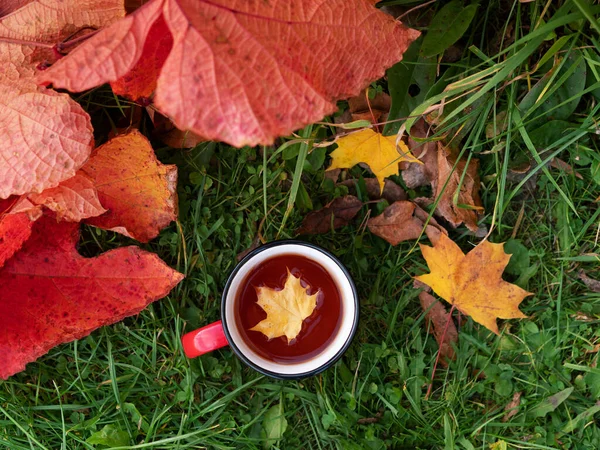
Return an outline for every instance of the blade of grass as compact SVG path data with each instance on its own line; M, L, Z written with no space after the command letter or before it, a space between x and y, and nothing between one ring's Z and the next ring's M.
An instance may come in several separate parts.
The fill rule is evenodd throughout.
M276 239L278 239L288 219L290 214L294 207L300 183L305 161L308 153L309 147L308 141L304 140L300 144L299 154L298 155L291 188L286 209L281 224L277 233ZM302 130L300 134L302 138L307 139L311 135L313 126L309 125Z

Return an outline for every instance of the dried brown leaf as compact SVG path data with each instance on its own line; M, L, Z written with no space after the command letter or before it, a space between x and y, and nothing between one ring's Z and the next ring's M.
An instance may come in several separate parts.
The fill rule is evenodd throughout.
M593 292L600 292L600 281L594 279L590 277L582 270L581 269L578 273L578 278Z
M309 213L304 219L301 227L297 230L298 234L320 234L329 232L332 228L336 229L346 225L353 219L360 210L362 206L362 202L356 197L351 195L347 195L336 199L329 203L322 209Z
M368 220L368 229L374 234L382 238L393 245L398 245L400 242L417 239L421 234L428 214L415 204L409 201L397 201L384 210L382 214ZM437 223L432 217L425 231L432 243L436 243L440 233L447 233Z
M448 366L448 362L456 358L456 354L452 344L458 342L458 332L454 323L450 315L446 310L442 303L430 294L424 291L419 294L419 298L423 311L426 312L426 321L432 325L435 338L439 345L440 357L440 361L444 366Z
M559 158L555 157L550 162L550 166L555 169L560 170L570 175L575 175L575 177L579 179L583 179L582 175L576 171L574 169L571 165Z
M506 411L502 419L502 422L508 422L511 418L517 414L519 405L520 405L520 401L522 393L517 391L513 396L512 400L506 405L504 410Z
M430 127L423 119L415 123L411 129L411 135L408 140L408 146L412 154L417 158L423 162L423 164L411 163L402 163L403 166L402 177L408 188L413 189L417 187L429 185L437 179L437 143L434 141L423 142L418 140L426 139L430 133Z
M367 91L363 90L359 95L348 99L349 110L353 121L360 120L367 120L373 123L378 123L386 120L391 106L391 97L385 93L378 93L373 99L369 99Z
M387 179L385 181L383 193L380 192L380 187L376 178L365 178L364 180L366 187L368 197L372 200L376 200L382 198L388 201L390 204L400 200L407 200L407 195L403 188L392 181ZM356 185L359 181L355 179L349 179L338 184L348 187L350 192L354 195L356 192Z
M447 220L455 228L462 223L473 232L478 231L478 212L481 208L482 203L479 194L479 187L480 183L478 171L479 164L478 160L471 160L467 167L466 160L460 160L456 165L456 158L449 149L445 148L442 143L438 142L437 164L438 178L432 185L434 193L434 198L440 197L436 210L437 214ZM460 186L458 201L454 204L454 196ZM464 178L461 182L464 172Z

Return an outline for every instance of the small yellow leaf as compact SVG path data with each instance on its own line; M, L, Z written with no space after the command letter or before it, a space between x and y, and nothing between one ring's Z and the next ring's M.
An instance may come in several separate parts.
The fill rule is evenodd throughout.
M438 242L432 247L421 245L421 250L431 272L415 278L431 287L435 293L453 305L464 314L470 316L476 321L498 335L496 319L523 318L527 317L517 308L523 299L532 294L515 285L502 280L501 276L511 256L504 252L503 244L494 244L484 240L466 255L461 250L453 241L444 234L440 234Z
M258 303L267 314L267 318L263 320L256 325L251 330L262 332L269 339L285 335L288 339L288 343L297 337L301 330L303 321L312 314L316 306L318 292L312 295L307 294L308 287L303 287L300 279L291 274L288 268L288 275L283 290L277 290L267 287L257 287Z
M328 170L350 168L361 162L367 164L378 180L382 193L384 185L384 178L398 173L398 163L403 161L416 162L421 162L413 156L404 142L398 142L399 152L396 146L396 136L385 136L370 129L359 131L337 139L338 148L331 153L332 163Z

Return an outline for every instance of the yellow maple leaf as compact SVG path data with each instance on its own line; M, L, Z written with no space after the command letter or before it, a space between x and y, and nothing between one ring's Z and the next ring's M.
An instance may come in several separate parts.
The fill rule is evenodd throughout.
M300 278L295 277L288 269L288 274L283 290L277 290L267 287L257 287L258 303L267 314L267 318L263 320L256 325L251 330L262 332L269 339L285 335L288 339L288 343L295 338L300 333L303 321L312 314L316 306L318 292L312 295L309 295L306 288L302 286Z
M352 133L337 140L338 148L331 153L332 162L328 170L350 168L361 162L367 164L378 180L381 192L383 193L384 179L391 175L398 174L398 163L404 161L421 163L410 152L405 143L400 141L398 145L400 152L396 146L396 136L385 136L370 129L365 129L358 132Z
M434 247L421 245L421 250L431 272L415 278L431 287L435 293L453 305L464 314L470 316L476 321L498 335L497 319L523 318L527 317L517 308L525 297L533 294L526 291L515 285L502 280L501 276L510 258L504 251L503 244L494 244L487 241L482 242L465 255L457 245L444 234L440 234L440 238Z

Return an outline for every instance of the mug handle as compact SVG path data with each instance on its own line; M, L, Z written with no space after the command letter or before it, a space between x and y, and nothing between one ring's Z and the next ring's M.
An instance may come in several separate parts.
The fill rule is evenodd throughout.
M194 358L201 355L226 346L229 345L223 329L222 321L218 321L186 334L182 338L182 342L185 355L189 358Z

